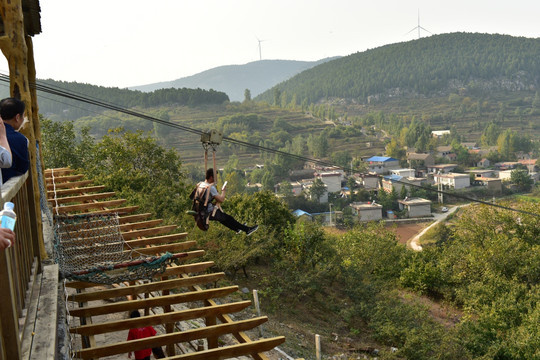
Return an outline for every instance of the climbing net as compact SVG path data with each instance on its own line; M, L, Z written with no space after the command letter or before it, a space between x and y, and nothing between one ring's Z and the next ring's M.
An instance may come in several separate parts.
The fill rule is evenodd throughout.
M84 215L55 215L55 238L54 245L56 261L59 265L61 274L65 277L88 282L101 283L114 283L142 279L148 279L158 272L163 272L174 256L170 253L160 256L149 257L130 248L122 238L119 228L119 217L115 212L110 214Z

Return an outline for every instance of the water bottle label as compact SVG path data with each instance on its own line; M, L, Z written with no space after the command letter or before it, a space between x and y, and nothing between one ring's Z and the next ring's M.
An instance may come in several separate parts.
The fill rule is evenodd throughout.
M14 231L14 230L16 219L6 216L2 216L1 219L0 227L2 228L6 228L11 230Z

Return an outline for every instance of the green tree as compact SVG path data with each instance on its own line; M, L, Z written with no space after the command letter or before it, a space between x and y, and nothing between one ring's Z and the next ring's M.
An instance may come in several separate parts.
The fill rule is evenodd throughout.
M251 101L252 100L251 97L251 93L249 89L245 89L244 94L244 103L247 103Z
M320 201L320 199L327 191L326 185L324 184L320 178L315 178L311 187L309 191L312 198L313 198L318 201Z
M522 191L526 191L530 190L531 186L533 185L533 181L532 179L526 170L520 170L516 169L511 172L511 182L515 184Z

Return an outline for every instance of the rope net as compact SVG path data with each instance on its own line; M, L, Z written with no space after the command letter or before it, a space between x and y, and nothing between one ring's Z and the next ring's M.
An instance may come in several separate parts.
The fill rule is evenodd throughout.
M55 236L54 241L55 259L59 266L60 272L64 277L87 282L110 284L141 279L149 279L158 272L164 272L167 265L172 261L173 255L168 252L164 255L151 257L137 252L128 246L121 235L119 227L119 218L117 213L111 214L85 215L55 215Z

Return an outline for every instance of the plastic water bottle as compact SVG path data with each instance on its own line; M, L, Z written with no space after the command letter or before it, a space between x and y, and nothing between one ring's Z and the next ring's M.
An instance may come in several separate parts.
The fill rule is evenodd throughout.
M10 202L6 202L4 205L4 209L0 212L0 227L9 229L13 231L15 226L16 220L16 215L14 211L13 212L14 207L14 203Z

